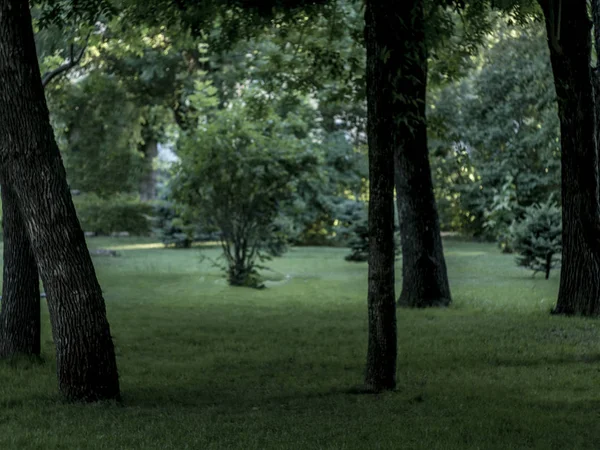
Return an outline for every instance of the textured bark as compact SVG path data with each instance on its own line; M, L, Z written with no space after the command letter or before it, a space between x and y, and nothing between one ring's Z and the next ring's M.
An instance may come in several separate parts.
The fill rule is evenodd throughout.
M563 246L562 251L562 266L558 299L554 312L558 314L598 315L600 311L600 209L598 194L598 157L595 140L594 105L590 59L591 49L590 26L585 0L562 4L562 0L539 1L544 12L558 104L561 132Z
M397 35L398 23L390 13L389 7L396 2L390 0L367 0L365 16L365 36L367 51L367 85L368 119L367 129L369 146L369 259L368 282L368 323L369 333L365 385L368 390L377 391L393 389L395 384L397 349L394 274L394 209L393 200L394 178L393 164L395 115L397 102L394 102L388 79L401 55L395 54L386 61L384 54Z
M35 49L28 0L0 0L0 123L0 159L3 165L4 182L13 188L46 291L54 340L56 347L59 388L66 399L88 401L119 398L119 387L115 355L102 294L67 185L65 171L49 120Z
M32 355L40 355L40 299L38 270L23 221L20 214L15 194L10 186L3 184L1 189L2 203L3 241L4 246L3 253L4 260L2 296L0 314L0 357L4 358L19 354Z
M158 154L158 142L154 139L149 138L144 143L143 149L144 159L144 172L140 186L140 197L142 201L150 201L156 199L156 173L153 168L153 163Z
M592 71L592 83L594 94L595 125L595 130L596 148L597 154L600 150L600 71L600 65L597 61L596 66ZM594 42L597 56L600 52L600 0L592 0L591 5L592 19L594 27Z
M392 49L407 57L399 59L395 70L394 90L403 97L396 112L398 120L394 129L397 134L394 158L397 199L402 251L402 290L398 302L399 306L416 307L449 306L451 297L441 237L428 154L427 131L425 111L427 76L427 51L425 41L425 24L422 0L395 2L393 13L401 20Z

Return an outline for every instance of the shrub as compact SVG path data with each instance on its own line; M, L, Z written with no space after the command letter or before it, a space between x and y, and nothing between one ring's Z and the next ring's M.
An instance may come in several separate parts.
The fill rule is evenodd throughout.
M73 198L77 211L78 217L82 227L86 231L90 231L105 235L115 232L127 231L132 235L148 235L151 230L151 226L150 219L153 209L151 205L144 203L133 197L120 195L108 198L101 198L92 194L87 194Z
M551 269L559 265L562 245L562 235L561 210L550 198L546 203L536 204L526 208L523 220L514 225L512 230L514 250L518 253L516 260L518 265L534 271L534 275L540 271L545 273L545 278L548 279Z
M209 124L201 126L180 139L178 153L181 159L173 186L174 199L193 214L202 226L218 229L226 265L225 270L230 284L236 286L262 287L257 271L260 262L282 253L287 243L286 228L279 220L281 205L289 202L293 195L294 181L308 170L313 170L316 163L314 156L309 149L302 148L302 141L287 134L281 129L286 124L275 117L271 121L267 120L268 129L263 129L264 123L249 121L244 106L233 104L231 109L219 111Z
M195 227L193 224L187 223L177 215L174 205L168 202L161 202L155 205L154 214L154 226L153 231L156 235L166 247L185 248L190 248L194 239L194 231Z

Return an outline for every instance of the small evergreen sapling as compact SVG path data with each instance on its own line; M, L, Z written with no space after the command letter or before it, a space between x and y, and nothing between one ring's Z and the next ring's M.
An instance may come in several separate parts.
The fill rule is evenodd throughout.
M354 221L349 228L349 233L348 246L351 251L345 258L346 261L357 262L364 262L368 261L369 251L369 241L368 218L367 212L363 208L363 213L355 215ZM400 237L398 227L395 227L394 244L396 258L401 254Z
M544 272L548 280L551 269L560 265L562 241L562 233L561 210L550 197L546 203L536 204L526 208L523 220L513 226L514 248L518 255L516 259L517 264L534 271L534 275L538 272Z

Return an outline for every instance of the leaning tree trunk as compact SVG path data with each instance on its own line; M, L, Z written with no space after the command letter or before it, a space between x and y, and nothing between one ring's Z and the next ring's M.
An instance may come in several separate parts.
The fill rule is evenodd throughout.
M16 354L22 354L40 356L40 307L39 276L37 266L16 201L14 192L5 184L2 188L2 204L3 238L4 244L2 302L0 313L0 358L10 357ZM42 82L44 88L54 80L63 75L78 65L85 52L87 43L80 51L78 57L43 75Z
M539 0L545 16L548 39L557 97L561 131L562 220L563 224L562 239L562 266L558 299L554 312L558 314L598 315L600 311L600 209L598 194L598 157L595 140L594 105L590 61L591 49L590 24L585 1L581 0L563 4L562 0Z
M119 386L115 354L102 294L70 194L63 165L50 124L36 54L28 0L0 0L0 73L2 77L0 88L0 153L5 183L13 188L46 291L57 357L57 369L60 392L68 399L88 401L119 398Z
M397 104L391 94L388 77L397 72L399 58L404 57L391 49L392 58L385 58L390 51L390 45L396 44L398 22L390 12L390 7L394 4L394 0L367 0L365 16L365 36L367 51L367 83L369 163L369 220L368 323L369 334L365 385L368 390L377 391L394 389L396 381L397 338L395 305L394 248L394 208L393 201L394 175L393 168L394 132Z
M3 252L4 260L2 296L0 314L0 358L10 357L18 354L33 355L40 355L40 299L38 270L14 192L10 186L3 183L1 188L2 206L3 240L4 247Z
M426 115L427 57L423 0L397 1L389 13L399 16L401 21L392 50L406 56L398 61L398 69L390 90L400 97L397 113L395 160L397 203L400 227L402 254L402 290L398 302L399 306L416 307L449 306L451 297L441 237L428 154Z

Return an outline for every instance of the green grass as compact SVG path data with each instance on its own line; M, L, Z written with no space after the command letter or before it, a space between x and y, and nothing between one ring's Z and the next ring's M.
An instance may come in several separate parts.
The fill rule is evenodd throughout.
M44 364L24 361L0 363L0 449L496 449L528 448L549 449L600 449L600 322L591 319L553 317L549 313L557 294L558 272L548 282L516 267L512 256L499 254L494 246L446 241L446 252L454 299L453 307L445 310L398 310L399 351L397 392L376 395L356 395L350 391L362 382L367 338L366 307L366 264L344 262L345 249L298 248L272 263L272 285L263 291L227 287L209 261L201 264L198 250L165 250L141 240L95 238L89 245L119 249L121 258L94 257L103 288L118 355L124 405L67 405L58 398L52 342L45 312L44 316L43 347Z

